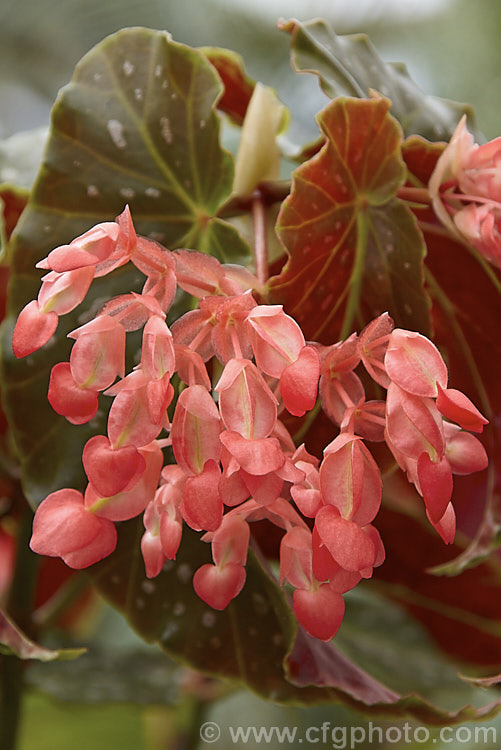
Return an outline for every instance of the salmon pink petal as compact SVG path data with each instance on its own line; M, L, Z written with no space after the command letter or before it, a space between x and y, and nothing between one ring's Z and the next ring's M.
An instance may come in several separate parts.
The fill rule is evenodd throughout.
M160 379L167 373L173 374L175 367L175 355L172 335L165 321L160 316L152 316L146 323L143 333L143 337L141 357L141 367L147 377L156 380Z
M436 403L439 410L446 418L457 423L465 429L473 432L482 433L484 425L488 424L488 420L482 415L468 397L458 390L454 389L443 389L439 386Z
M280 582L282 586L286 581L296 588L307 589L311 587L313 579L312 564L312 543L311 532L304 528L296 527L289 530L282 538L280 546Z
M445 363L440 353L436 347L430 340L418 333L401 329L394 329L390 335L388 346L384 360L384 365L389 378L401 388L407 392L417 396L426 397L435 397L437 393L437 384L443 387L447 385L448 375Z
M261 305L254 308L247 317L247 325L257 366L266 374L275 378L280 378L284 368L296 360L305 345L304 336L297 322L289 316L285 314L281 305Z
M312 590L298 589L293 592L293 602L294 612L298 621L312 637L325 641L331 640L337 632L343 620L345 609L343 597L337 592L332 590L329 584L322 584L317 588Z
M64 562L70 567L74 569L84 569L100 561L112 553L116 547L117 539L117 533L114 524L110 521L99 518L100 528L98 534L91 543L84 547L61 555Z
M182 534L182 522L173 517L167 512L163 512L160 516L160 537L162 550L165 557L170 560L174 560L180 545Z
M66 417L74 423L82 424L91 420L97 412L98 406L98 392L93 389L82 388L74 380L69 363L58 363L52 368L49 382L48 395L49 402L56 413Z
M316 580L323 582L334 578L342 569L338 563L334 559L331 554L323 543L318 533L318 529L314 526L312 534L312 566L313 574Z
M277 470L285 463L285 457L282 452L279 441L275 438L266 438L255 440L249 440L244 438L236 432L225 431L220 434L220 441L237 461L241 468L250 474L261 476Z
M246 575L245 569L241 564L229 563L221 567L210 564L204 565L195 572L193 579L193 586L196 593L204 602L214 609L219 610L223 610L227 607L231 600L237 596L244 586Z
M384 361L390 335L394 327L393 321L388 313L384 313L369 323L359 335L359 345L360 355L365 368L371 377L379 384L385 388L389 386L390 380L384 365Z
M52 336L56 330L58 325L58 316L56 312L43 312L40 308L39 304L35 299L24 307L19 314L13 333L12 346L14 354L18 358L24 357L36 351L46 344Z
M221 472L218 464L213 460L208 460L201 473L186 480L183 490L183 498L181 506L181 512L186 523L196 530L215 531L221 524L223 516L223 504L219 490L219 483Z
M427 513L428 518L433 526L444 542L446 544L452 544L455 538L456 526L456 515L452 503L449 503L442 517L437 522L433 522L428 512Z
M213 536L211 546L213 559L215 564L222 567L228 563L232 563L245 565L248 551L250 536L249 524L240 515L226 515L223 519L222 523Z
M219 394L219 404L222 418L226 428L231 431L237 432L245 438L252 439L266 438L272 431L276 423L277 417L277 401L263 377L254 364L245 359L232 359L226 364L221 377L215 389Z
M448 459L444 456L440 461L436 463L432 461L427 453L423 452L419 457L417 466L419 483L423 497L430 519L435 523L442 517L451 499L453 486L452 472Z
M108 388L115 380L117 376L123 377L124 371L126 336L125 331L118 321L106 315L100 315L85 325L70 333L68 337L76 339L71 352L70 363L73 378L81 387L90 388L99 391Z
M41 309L45 312L54 312L60 315L70 312L82 302L86 295L94 277L94 267L90 266L59 274L52 271L43 277L42 284L38 296L38 302Z
M337 451L330 450L326 454L320 468L320 488L324 502L336 507L343 518L352 520L361 525L365 525L374 519L380 507L382 492L382 482L378 467L371 454L361 440L357 439L341 445Z
M203 386L195 385L187 388L181 392L177 402L172 424L171 433L173 451L178 465L188 474L199 474L203 471L206 461L210 460L219 461L221 449L219 438L222 427L218 409L210 394Z
M373 566L376 555L374 543L363 531L358 524L340 517L336 509L330 506L323 506L316 516L315 523L320 538L339 565L346 570L359 571Z
M127 487L122 491L109 497L103 496L89 483L85 493L85 504L86 508L100 518L104 518L113 521L121 521L130 519L143 512L155 495L158 484L163 461L162 449L154 442L152 443L138 450L146 463L146 467L142 472L139 478L135 474Z
M141 539L141 551L145 566L145 570L147 578L154 578L160 573L165 562L166 557L164 553L159 535L156 535L146 530Z
M446 450L445 454L449 462L453 474L464 475L485 469L488 464L488 456L482 444L477 438L470 434L462 431L455 425L449 424L444 426L446 431ZM452 428L450 431L446 428Z
M280 379L280 392L286 409L295 416L301 417L315 406L320 370L320 358L316 349L310 346L305 346L300 352L298 358L283 370Z
M37 509L33 523L33 532L30 543L31 549L39 554L51 556L58 556L75 551L90 544L98 535L102 526L99 519L85 509L82 493L72 489L62 489L47 496Z
M279 497L283 484L282 478L274 471L264 475L256 476L248 473L241 469L240 474L248 490L248 494L260 505L267 505L273 502Z
M123 448L113 449L108 438L99 434L91 438L84 447L82 458L85 471L89 480L97 491L105 497L113 496L125 489L133 477L139 480L146 467L146 462L135 446L130 445Z

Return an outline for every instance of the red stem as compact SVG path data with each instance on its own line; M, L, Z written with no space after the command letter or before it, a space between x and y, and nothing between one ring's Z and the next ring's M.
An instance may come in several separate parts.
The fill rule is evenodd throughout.
M252 211L254 226L254 256L256 275L260 283L264 286L268 279L268 251L267 244L266 211L262 195L260 191L256 190L252 198Z

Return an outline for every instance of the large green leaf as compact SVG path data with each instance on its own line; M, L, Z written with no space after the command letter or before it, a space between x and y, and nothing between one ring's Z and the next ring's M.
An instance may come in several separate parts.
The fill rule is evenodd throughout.
M385 63L379 56L366 34L338 36L325 20L315 19L304 23L294 20L281 23L280 27L292 35L291 46L292 63L297 71L316 73L319 77L321 86L325 93L332 98L345 95L363 98L369 96L371 91L376 91L392 101L391 113L399 120L406 135L419 134L433 140L449 140L460 118L465 113L472 122L473 114L471 106L424 94L410 77L404 63Z
M271 280L272 301L283 303L289 313L298 320L308 338L330 343L384 311L388 311L399 326L429 332L429 304L423 288L423 260L425 249L421 234L409 209L394 197L405 178L405 166L400 156L401 132L397 122L388 114L389 102L385 99L360 100L340 97L327 106L317 118L327 141L320 153L294 171L292 193L284 202L276 228L291 257L280 274Z
M3 373L5 405L20 457L26 494L35 505L51 491L64 486L80 486L84 478L79 458L83 443L102 426L108 399L104 398L98 421L89 426L75 429L51 410L46 398L49 371L54 363L68 358L69 346L65 334L89 318L112 295L139 289L140 276L126 267L95 283L89 297L76 311L62 319L54 343L22 361L16 361L11 353L10 338L15 315L38 291L40 276L34 265L54 247L66 243L99 221L111 220L129 203L137 231L172 248L183 246L199 249L233 262L246 256L249 248L233 227L215 214L231 193L233 174L232 157L219 144L219 118L214 109L223 89L217 73L202 53L172 41L167 33L141 29L127 29L107 38L78 63L72 82L62 91L54 107L50 133L44 161L24 213L12 241L12 271L8 313L10 317L4 333Z
M352 605L352 595L348 596L346 620L333 644L320 642L298 631L286 597L255 555L251 554L247 566L247 581L240 595L223 611L212 610L195 595L191 578L197 568L210 560L210 549L194 532L186 531L176 562L167 562L158 578L147 580L139 548L139 539L144 529L138 520L120 524L117 550L109 557L91 568L92 580L104 596L125 615L132 626L146 641L156 643L174 659L213 675L231 679L250 688L265 698L302 705L323 702L336 702L375 715L413 715L431 723L444 724L493 715L499 707L494 695L488 696L490 702L479 709L464 704L476 694L455 677L454 670L440 655L420 629L409 621L401 611L357 592ZM396 628L411 629L414 648L406 662L406 649L401 650L401 666L397 675L387 653ZM409 673L418 662L426 672L433 671L434 679L411 680ZM439 693L454 686L454 702L431 704ZM371 637L362 653L357 653L355 639ZM424 696L398 693L402 691L423 690Z

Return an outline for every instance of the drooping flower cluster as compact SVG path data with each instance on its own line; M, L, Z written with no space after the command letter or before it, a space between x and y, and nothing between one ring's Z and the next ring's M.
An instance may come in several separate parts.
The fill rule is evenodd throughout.
M298 620L315 638L331 639L343 619L345 594L383 562L385 549L373 522L381 503L382 483L379 468L364 441L386 441L397 461L423 497L430 521L447 543L453 540L452 473L468 473L484 468L488 460L480 441L460 428L480 432L486 421L464 394L447 387L447 368L434 344L419 334L395 328L386 313L346 340L327 347L306 341L298 324L277 305L259 305L253 293L261 291L257 279L244 268L220 264L215 258L187 250L167 251L149 240L137 237L127 208L115 223L100 224L66 246L55 249L38 265L47 270L37 301L30 302L19 315L12 342L16 357L24 356L44 346L56 329L59 315L74 309L83 299L93 280L130 261L147 277L141 293L131 292L111 299L96 317L68 335L75 340L69 362L55 364L50 375L48 398L55 411L76 425L90 421L97 411L100 393L113 398L105 435L94 435L84 446L82 461L89 482L84 494L74 489L60 489L43 500L35 515L31 548L38 553L61 557L71 567L84 568L108 556L116 546L116 523L145 514L141 549L148 577L158 576L166 560L175 559L186 523L211 544L213 563L201 566L192 577L195 591L210 606L222 610L243 588L251 522L266 519L284 530L280 551L280 579L293 588L293 607ZM295 443L280 417L284 411L299 418L313 410L318 399L340 432L317 459ZM165 320L178 288L198 299L198 306L168 326ZM129 373L125 373L126 333L143 328L140 363ZM361 361L370 377L388 391L386 401L368 401L357 368ZM171 446L176 463L164 465L163 448Z
M492 264L501 269L501 136L481 146L475 144L473 136L466 128L466 116L462 117L449 143L439 158L429 183L429 189L435 212L444 225L453 235L470 243Z

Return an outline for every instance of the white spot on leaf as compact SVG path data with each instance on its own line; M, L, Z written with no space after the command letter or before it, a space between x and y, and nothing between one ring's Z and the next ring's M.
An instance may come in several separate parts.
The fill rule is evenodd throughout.
M113 142L116 147L120 149L123 149L128 145L124 136L124 128L122 123L118 120L110 119L107 124L108 131Z
M153 198L159 198L161 193L159 189L152 187L150 187L145 190L145 193L148 197Z
M160 127L162 136L166 143L170 145L173 141L173 136L172 132L169 118L163 116L160 120Z
M124 75L128 77L130 76L134 73L135 69L135 65L134 64L127 60L123 63L122 69L123 68Z
M127 199L131 199L135 197L135 190L131 188L127 187L122 187L119 191L122 196L123 197Z
M87 190L87 195L90 197L95 197L99 196L99 192L98 188L94 185L88 185Z

